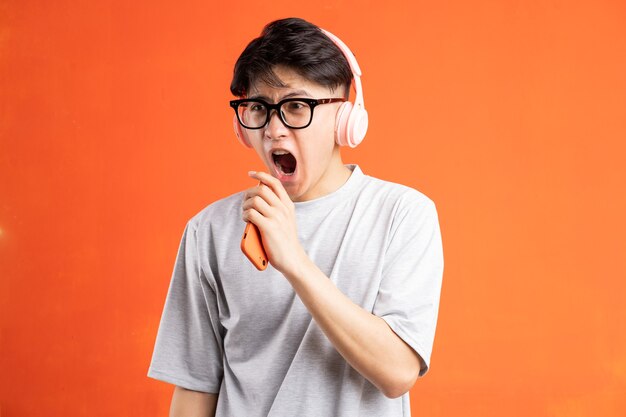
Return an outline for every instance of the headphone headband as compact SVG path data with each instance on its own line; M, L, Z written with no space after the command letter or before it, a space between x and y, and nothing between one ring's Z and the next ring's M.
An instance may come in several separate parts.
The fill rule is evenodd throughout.
M334 42L339 48L342 52L344 56L345 56L354 75L360 77L362 74L361 70L358 64L354 55L344 42L340 40L337 36L328 31L324 29L320 28L320 30Z

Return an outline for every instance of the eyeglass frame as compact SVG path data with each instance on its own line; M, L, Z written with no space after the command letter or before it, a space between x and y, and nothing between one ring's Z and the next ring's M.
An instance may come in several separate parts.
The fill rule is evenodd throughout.
M232 100L229 102L235 113L239 124L243 127L250 130L257 130L266 126L270 121L272 113L272 109L276 110L277 115L283 124L290 129L303 129L307 127L312 123L315 107L322 104L327 104L337 102L345 102L348 100L344 98L326 98L322 99L304 98L299 98L293 97L284 99L275 104L271 104L261 99L242 99ZM293 102L296 101L300 101L308 104L311 110L310 118L307 124L301 127L294 127L287 123L280 110L282 105L288 102ZM242 123L238 110L239 105L245 102L255 102L263 105L268 109L265 123L258 127L248 127Z

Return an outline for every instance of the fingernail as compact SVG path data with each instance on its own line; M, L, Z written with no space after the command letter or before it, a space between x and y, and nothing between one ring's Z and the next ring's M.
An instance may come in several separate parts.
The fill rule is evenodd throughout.
M250 176L254 176L256 173L256 171L248 171L248 175Z

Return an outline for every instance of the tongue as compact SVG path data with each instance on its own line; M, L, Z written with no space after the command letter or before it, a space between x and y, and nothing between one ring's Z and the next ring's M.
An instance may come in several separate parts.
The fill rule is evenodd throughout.
M276 161L279 166L284 173L289 174L294 173L296 166L296 161L295 157L291 154L287 154L283 155L276 156Z

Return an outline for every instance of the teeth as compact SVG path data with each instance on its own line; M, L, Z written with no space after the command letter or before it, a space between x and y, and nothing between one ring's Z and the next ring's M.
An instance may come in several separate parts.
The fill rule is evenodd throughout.
M282 150L278 150L273 152L274 155L282 155L289 154L289 152Z

